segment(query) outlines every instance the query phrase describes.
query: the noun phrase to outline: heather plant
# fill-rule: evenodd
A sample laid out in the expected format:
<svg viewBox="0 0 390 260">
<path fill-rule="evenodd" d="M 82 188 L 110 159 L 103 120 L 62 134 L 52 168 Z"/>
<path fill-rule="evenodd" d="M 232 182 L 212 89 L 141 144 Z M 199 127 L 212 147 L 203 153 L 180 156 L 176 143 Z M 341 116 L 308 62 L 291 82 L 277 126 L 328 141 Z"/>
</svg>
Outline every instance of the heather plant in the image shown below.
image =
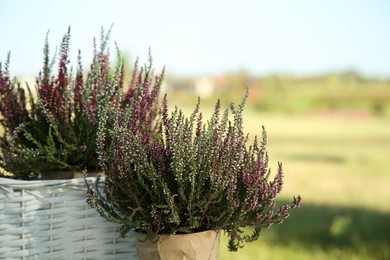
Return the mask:
<svg viewBox="0 0 390 260">
<path fill-rule="evenodd" d="M 289 216 L 291 210 L 300 206 L 301 200 L 300 196 L 294 197 L 291 203 L 275 208 L 276 199 L 283 186 L 283 176 L 282 165 L 280 162 L 273 180 L 269 181 L 271 173 L 268 167 L 268 157 L 266 149 L 267 137 L 263 127 L 260 143 L 256 137 L 252 145 L 248 145 L 248 137 L 243 130 L 243 110 L 248 96 L 248 92 L 238 106 L 233 105 L 221 114 L 220 101 L 216 105 L 212 116 L 206 123 L 199 111 L 200 101 L 196 106 L 192 114 L 188 117 L 177 107 L 169 114 L 166 96 L 163 100 L 153 128 L 139 127 L 132 129 L 132 125 L 146 122 L 130 115 L 137 114 L 141 106 L 137 104 L 124 107 L 116 106 L 111 117 L 108 111 L 111 105 L 107 100 L 98 104 L 104 108 L 99 109 L 98 146 L 99 160 L 105 176 L 104 185 L 98 180 L 95 186 L 87 185 L 87 202 L 99 212 L 102 216 L 110 221 L 122 224 L 120 232 L 124 237 L 131 228 L 148 234 L 149 239 L 154 240 L 161 234 L 181 234 L 212 230 L 224 230 L 229 237 L 229 250 L 235 251 L 247 242 L 256 240 L 263 229 L 282 221 Z M 123 99 L 123 95 L 117 91 L 117 105 Z M 244 233 L 244 227 L 253 227 L 253 232 Z M 113 119 L 109 124 L 107 118 Z"/>
<path fill-rule="evenodd" d="M 98 112 L 99 92 L 107 92 L 110 98 L 109 102 L 115 103 L 115 91 L 122 91 L 124 97 L 121 106 L 131 103 L 137 91 L 141 91 L 147 83 L 153 82 L 152 74 L 144 75 L 144 71 L 139 69 L 136 62 L 129 86 L 124 87 L 124 79 L 125 73 L 122 59 L 118 49 L 117 54 L 117 62 L 114 68 L 111 68 L 110 56 L 107 46 L 111 29 L 106 34 L 102 29 L 99 47 L 94 40 L 93 59 L 88 73 L 84 76 L 80 51 L 79 52 L 76 72 L 74 76 L 70 66 L 69 51 L 71 34 L 69 29 L 64 36 L 59 49 L 59 58 L 57 75 L 53 73 L 54 61 L 49 58 L 49 46 L 47 37 L 44 46 L 44 57 L 43 68 L 36 80 L 35 96 L 28 85 L 25 91 L 16 79 L 11 80 L 9 69 L 9 54 L 3 69 L 0 62 L 0 123 L 5 131 L 0 140 L 0 168 L 12 174 L 12 178 L 33 179 L 40 175 L 52 173 L 56 171 L 99 171 L 98 156 L 96 152 L 96 137 L 98 126 L 97 116 Z M 151 71 L 151 63 L 147 66 Z M 26 90 L 29 92 L 26 99 Z"/>
</svg>

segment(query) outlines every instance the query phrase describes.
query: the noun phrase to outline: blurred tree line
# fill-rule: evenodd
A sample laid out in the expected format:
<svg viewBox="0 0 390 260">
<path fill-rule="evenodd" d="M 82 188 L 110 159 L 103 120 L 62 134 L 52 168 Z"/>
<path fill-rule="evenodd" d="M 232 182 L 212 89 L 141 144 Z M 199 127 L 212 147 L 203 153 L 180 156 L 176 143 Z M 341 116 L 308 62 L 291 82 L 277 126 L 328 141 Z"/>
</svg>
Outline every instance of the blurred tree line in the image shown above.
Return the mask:
<svg viewBox="0 0 390 260">
<path fill-rule="evenodd" d="M 311 76 L 297 77 L 286 75 L 253 76 L 243 71 L 239 71 L 213 77 L 167 77 L 163 91 L 170 93 L 170 99 L 178 103 L 184 103 L 193 102 L 195 97 L 200 96 L 203 104 L 214 104 L 217 98 L 221 98 L 222 102 L 226 105 L 233 101 L 237 102 L 244 93 L 247 86 L 249 88 L 250 94 L 248 105 L 257 110 L 269 112 L 294 113 L 304 113 L 333 111 L 356 112 L 379 116 L 390 115 L 390 78 L 369 78 L 352 71 Z"/>
</svg>

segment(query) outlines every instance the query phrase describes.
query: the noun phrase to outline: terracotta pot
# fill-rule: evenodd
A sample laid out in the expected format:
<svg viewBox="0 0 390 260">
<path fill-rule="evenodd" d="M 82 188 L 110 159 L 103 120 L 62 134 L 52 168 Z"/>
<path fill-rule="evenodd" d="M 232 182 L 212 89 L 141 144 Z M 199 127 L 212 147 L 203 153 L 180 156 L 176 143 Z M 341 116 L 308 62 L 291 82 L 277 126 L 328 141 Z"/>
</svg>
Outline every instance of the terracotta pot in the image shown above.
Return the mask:
<svg viewBox="0 0 390 260">
<path fill-rule="evenodd" d="M 203 260 L 210 259 L 214 260 L 218 259 L 220 239 L 220 235 L 221 231 L 211 231 L 213 230 L 196 233 L 175 235 L 159 235 L 156 243 L 147 239 L 145 234 L 138 233 L 136 237 L 136 248 L 140 260 Z"/>
</svg>

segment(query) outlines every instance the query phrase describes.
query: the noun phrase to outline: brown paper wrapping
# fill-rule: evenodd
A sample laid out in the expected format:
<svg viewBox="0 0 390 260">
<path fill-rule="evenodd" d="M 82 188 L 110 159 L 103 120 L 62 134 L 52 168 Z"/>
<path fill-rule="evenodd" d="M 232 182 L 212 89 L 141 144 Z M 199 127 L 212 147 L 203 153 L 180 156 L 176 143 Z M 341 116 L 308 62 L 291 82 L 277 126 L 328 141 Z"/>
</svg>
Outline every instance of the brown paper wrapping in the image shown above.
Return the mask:
<svg viewBox="0 0 390 260">
<path fill-rule="evenodd" d="M 207 260 L 209 259 L 214 260 L 218 259 L 220 239 L 220 231 L 205 231 L 203 232 L 181 235 L 159 235 L 158 241 L 154 243 L 147 239 L 145 234 L 137 234 L 136 245 L 138 255 L 140 260 Z"/>
</svg>

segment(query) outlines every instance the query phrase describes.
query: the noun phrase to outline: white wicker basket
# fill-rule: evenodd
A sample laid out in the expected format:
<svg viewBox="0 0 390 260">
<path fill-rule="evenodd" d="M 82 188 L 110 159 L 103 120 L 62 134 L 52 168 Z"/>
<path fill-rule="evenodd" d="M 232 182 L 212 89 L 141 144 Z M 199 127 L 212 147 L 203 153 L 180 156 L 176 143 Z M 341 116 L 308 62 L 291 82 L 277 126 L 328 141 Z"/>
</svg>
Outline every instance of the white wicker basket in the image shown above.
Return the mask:
<svg viewBox="0 0 390 260">
<path fill-rule="evenodd" d="M 125 239 L 119 237 L 119 225 L 107 221 L 99 216 L 97 212 L 86 204 L 84 179 L 32 181 L 25 181 L 0 178 L 0 259 L 138 259 L 135 246 L 135 235 L 130 231 Z M 90 183 L 94 182 L 97 178 L 87 178 Z"/>
</svg>

